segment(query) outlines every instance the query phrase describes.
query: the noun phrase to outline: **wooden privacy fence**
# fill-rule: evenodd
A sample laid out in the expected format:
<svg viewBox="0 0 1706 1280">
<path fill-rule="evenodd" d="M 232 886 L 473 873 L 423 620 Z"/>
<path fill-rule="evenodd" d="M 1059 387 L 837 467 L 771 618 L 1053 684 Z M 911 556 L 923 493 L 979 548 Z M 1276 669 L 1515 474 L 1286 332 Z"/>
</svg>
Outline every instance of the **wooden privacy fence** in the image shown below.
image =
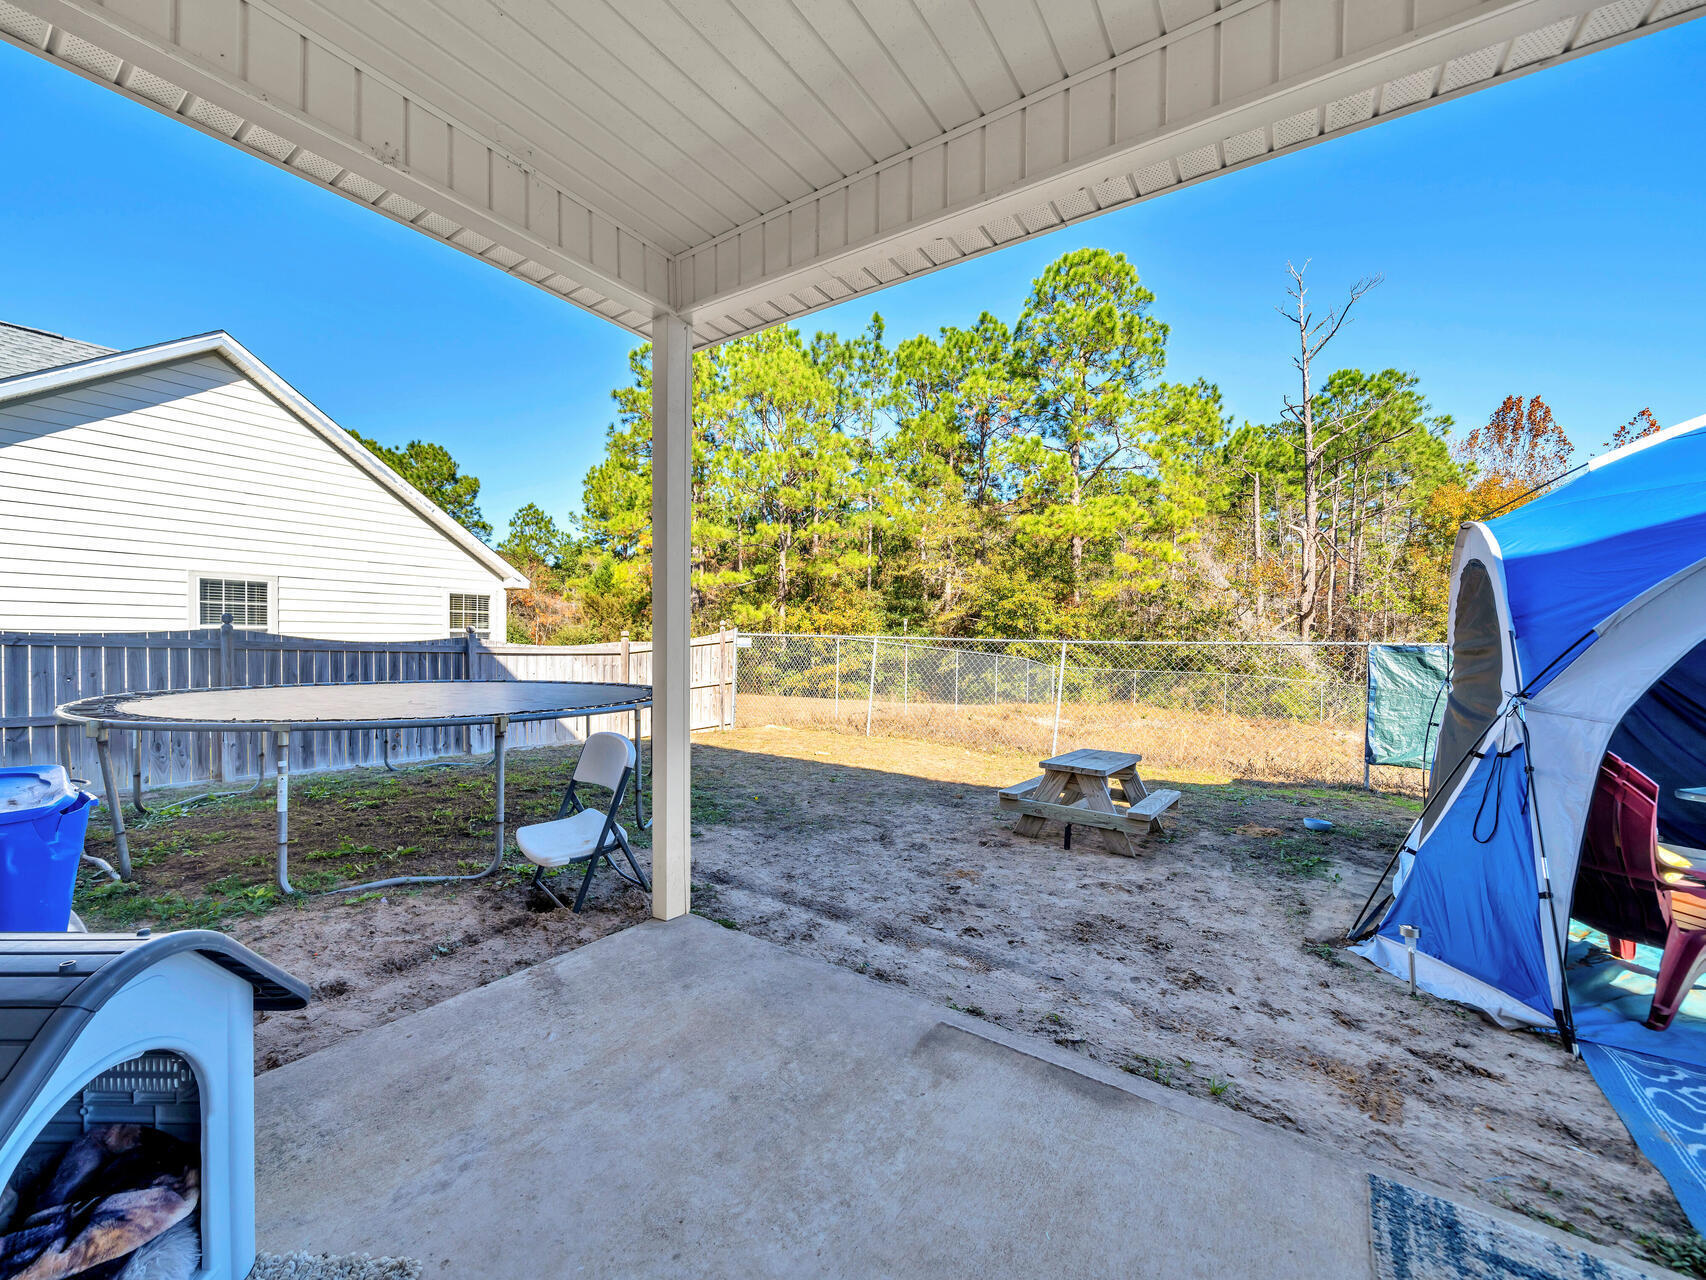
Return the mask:
<svg viewBox="0 0 1706 1280">
<path fill-rule="evenodd" d="M 597 646 L 487 645 L 474 636 L 423 641 L 369 642 L 309 639 L 235 629 L 227 626 L 167 632 L 0 633 L 0 765 L 62 762 L 78 778 L 100 776 L 93 744 L 79 727 L 58 724 L 55 706 L 101 693 L 374 681 L 457 680 L 538 680 L 651 682 L 651 645 L 624 640 Z M 254 778 L 265 768 L 263 734 L 146 730 L 113 734 L 114 769 L 150 788 Z M 387 744 L 376 729 L 293 734 L 291 770 L 324 770 L 415 761 L 490 749 L 490 730 L 443 727 L 390 731 Z M 692 641 L 693 729 L 733 726 L 736 646 L 734 632 L 725 630 Z M 508 743 L 513 748 L 581 741 L 587 727 L 582 719 L 515 724 Z M 603 717 L 593 727 L 633 733 L 631 715 Z M 647 712 L 640 731 L 650 732 Z"/>
<path fill-rule="evenodd" d="M 633 642 L 625 632 L 618 642 L 584 646 L 489 645 L 476 640 L 473 649 L 473 678 L 484 680 L 561 680 L 652 684 L 652 645 L 648 642 Z M 691 641 L 691 729 L 733 728 L 735 711 L 737 637 L 735 631 L 727 628 Z M 589 727 L 584 718 L 511 723 L 508 739 L 510 749 L 581 741 Z M 590 731 L 609 730 L 634 735 L 630 712 L 591 718 Z M 476 749 L 490 749 L 490 730 L 475 729 Z M 651 713 L 649 709 L 640 711 L 640 736 L 650 737 Z"/>
</svg>

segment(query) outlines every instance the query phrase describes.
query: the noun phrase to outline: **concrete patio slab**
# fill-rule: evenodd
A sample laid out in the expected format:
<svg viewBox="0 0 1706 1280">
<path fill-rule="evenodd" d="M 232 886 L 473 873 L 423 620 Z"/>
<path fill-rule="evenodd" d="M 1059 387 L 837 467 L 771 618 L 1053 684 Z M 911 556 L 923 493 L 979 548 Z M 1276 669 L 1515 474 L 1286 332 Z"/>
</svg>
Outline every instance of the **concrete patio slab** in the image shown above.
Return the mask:
<svg viewBox="0 0 1706 1280">
<path fill-rule="evenodd" d="M 1371 1277 L 1365 1173 L 1289 1135 L 931 1005 L 857 975 L 694 918 L 633 928 L 270 1072 L 257 1080 L 260 1248 L 403 1254 L 424 1260 L 431 1276 L 942 1276 Z"/>
</svg>

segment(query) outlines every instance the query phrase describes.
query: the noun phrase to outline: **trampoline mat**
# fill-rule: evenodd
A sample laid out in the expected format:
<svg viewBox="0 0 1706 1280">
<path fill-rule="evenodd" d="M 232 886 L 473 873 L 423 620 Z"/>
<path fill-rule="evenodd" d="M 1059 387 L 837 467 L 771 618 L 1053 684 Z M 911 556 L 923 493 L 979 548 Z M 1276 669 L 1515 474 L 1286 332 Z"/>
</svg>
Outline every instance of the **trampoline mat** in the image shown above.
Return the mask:
<svg viewBox="0 0 1706 1280">
<path fill-rule="evenodd" d="M 503 714 L 520 720 L 576 716 L 651 703 L 650 686 L 617 683 L 524 681 L 425 681 L 320 684 L 101 695 L 64 705 L 57 710 L 66 720 L 103 722 L 110 725 L 225 726 L 356 728 L 384 724 L 435 724 L 478 723 Z"/>
</svg>

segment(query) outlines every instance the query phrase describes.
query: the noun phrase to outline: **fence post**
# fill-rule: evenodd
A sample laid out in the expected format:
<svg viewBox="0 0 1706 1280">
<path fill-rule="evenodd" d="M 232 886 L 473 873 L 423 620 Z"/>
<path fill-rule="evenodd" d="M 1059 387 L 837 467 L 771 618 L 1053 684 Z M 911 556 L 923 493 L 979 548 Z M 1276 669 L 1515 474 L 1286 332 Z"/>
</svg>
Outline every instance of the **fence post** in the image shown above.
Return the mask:
<svg viewBox="0 0 1706 1280">
<path fill-rule="evenodd" d="M 1059 664 L 1056 686 L 1056 702 L 1051 755 L 1058 754 L 1058 740 L 1060 724 L 1064 682 L 1064 675 L 1067 643 L 1063 640 L 1060 645 Z"/>
<path fill-rule="evenodd" d="M 960 700 L 960 651 L 956 646 L 955 651 L 954 703 L 956 710 L 958 709 Z"/>
<path fill-rule="evenodd" d="M 835 723 L 839 726 L 839 696 L 841 673 L 841 636 L 836 636 L 835 641 L 834 674 L 834 689 L 833 716 Z"/>
<path fill-rule="evenodd" d="M 473 626 L 467 626 L 465 630 L 464 640 L 465 660 L 465 680 L 472 681 L 480 679 L 477 669 L 477 660 L 482 650 L 482 645 Z M 472 755 L 474 750 L 473 743 L 474 726 L 462 726 L 459 732 L 462 753 Z"/>
<path fill-rule="evenodd" d="M 229 611 L 221 614 L 219 641 L 219 660 L 218 685 L 223 688 L 231 687 L 234 679 L 233 628 L 233 616 Z M 226 756 L 230 745 L 228 735 L 219 732 L 212 737 L 210 770 L 213 782 L 226 782 Z"/>
<path fill-rule="evenodd" d="M 1364 670 L 1363 674 L 1365 715 L 1364 752 L 1364 789 L 1372 791 L 1370 765 L 1368 759 L 1368 749 L 1371 708 L 1371 699 L 1369 695 L 1369 678 L 1371 650 L 1365 643 L 1364 648 Z M 1427 793 L 1427 775 L 1424 773 L 1424 801 Z M 1424 757 L 1428 731 L 1424 730 Z M 1427 762 L 1424 758 L 1424 768 L 1427 768 Z"/>
<path fill-rule="evenodd" d="M 631 637 L 628 629 L 623 629 L 620 634 L 620 647 L 621 681 L 625 683 L 632 683 L 631 676 Z"/>
<path fill-rule="evenodd" d="M 866 734 L 867 738 L 871 735 L 873 711 L 874 705 L 874 689 L 877 666 L 877 638 L 874 634 L 871 638 L 872 650 L 868 696 Z"/>
<path fill-rule="evenodd" d="M 738 659 L 738 629 L 733 627 L 725 618 L 720 624 L 720 631 L 725 638 L 723 643 L 721 676 L 725 684 L 724 706 L 727 726 L 732 730 L 736 725 L 738 701 L 737 667 Z"/>
<path fill-rule="evenodd" d="M 226 612 L 221 615 L 220 638 L 220 667 L 219 678 L 221 687 L 230 687 L 234 678 L 233 631 L 233 614 Z"/>
<path fill-rule="evenodd" d="M 909 642 L 903 640 L 903 710 L 909 710 L 909 661 L 910 647 Z"/>
<path fill-rule="evenodd" d="M 1229 713 L 1230 672 L 1223 674 L 1223 717 L 1226 717 Z"/>
</svg>

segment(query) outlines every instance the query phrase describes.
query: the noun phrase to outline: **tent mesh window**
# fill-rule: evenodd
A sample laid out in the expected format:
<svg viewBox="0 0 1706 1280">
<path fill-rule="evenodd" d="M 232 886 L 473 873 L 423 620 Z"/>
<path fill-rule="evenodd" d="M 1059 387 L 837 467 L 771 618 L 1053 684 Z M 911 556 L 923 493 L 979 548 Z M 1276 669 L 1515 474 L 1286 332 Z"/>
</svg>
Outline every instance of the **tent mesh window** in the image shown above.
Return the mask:
<svg viewBox="0 0 1706 1280">
<path fill-rule="evenodd" d="M 490 596 L 477 594 L 451 593 L 449 599 L 449 634 L 453 637 L 460 637 L 470 628 L 482 639 L 490 639 Z"/>
<path fill-rule="evenodd" d="M 1502 706 L 1502 645 L 1494 587 L 1484 563 L 1472 559 L 1462 571 L 1453 629 L 1451 682 L 1436 747 L 1432 782 L 1435 799 L 1450 794 L 1464 770 L 1474 762 L 1470 755 L 1497 718 Z M 1444 810 L 1436 807 L 1424 819 L 1424 836 Z"/>
<path fill-rule="evenodd" d="M 203 578 L 199 582 L 199 623 L 204 626 L 217 626 L 221 624 L 223 614 L 229 612 L 235 626 L 253 629 L 266 629 L 268 625 L 268 582 L 231 579 Z"/>
</svg>

